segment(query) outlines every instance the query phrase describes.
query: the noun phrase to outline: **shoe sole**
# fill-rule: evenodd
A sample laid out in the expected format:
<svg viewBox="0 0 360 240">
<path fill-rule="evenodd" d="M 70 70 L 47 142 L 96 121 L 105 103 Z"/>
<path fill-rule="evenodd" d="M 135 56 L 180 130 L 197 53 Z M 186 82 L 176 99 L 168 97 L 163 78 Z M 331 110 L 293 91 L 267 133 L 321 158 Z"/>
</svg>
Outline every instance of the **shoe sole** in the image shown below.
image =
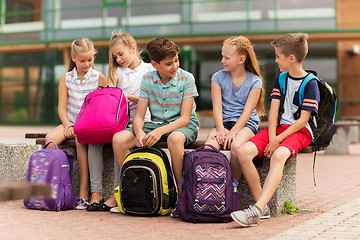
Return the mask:
<svg viewBox="0 0 360 240">
<path fill-rule="evenodd" d="M 239 221 L 238 220 L 233 214 L 232 212 L 230 215 L 233 220 L 242 227 L 250 227 L 258 225 L 256 224 L 258 223 L 252 224 L 245 224 Z"/>
<path fill-rule="evenodd" d="M 268 219 L 272 216 L 269 215 L 265 215 L 267 216 L 261 216 L 260 219 Z"/>
</svg>

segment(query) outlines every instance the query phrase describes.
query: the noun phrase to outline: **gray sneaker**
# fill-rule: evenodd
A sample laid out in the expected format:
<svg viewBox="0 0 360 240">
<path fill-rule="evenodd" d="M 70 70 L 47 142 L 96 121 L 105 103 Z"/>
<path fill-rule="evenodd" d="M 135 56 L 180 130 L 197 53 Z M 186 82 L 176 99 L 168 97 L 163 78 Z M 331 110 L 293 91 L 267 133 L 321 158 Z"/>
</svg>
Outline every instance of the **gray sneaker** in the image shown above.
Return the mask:
<svg viewBox="0 0 360 240">
<path fill-rule="evenodd" d="M 232 212 L 230 215 L 234 221 L 240 225 L 240 226 L 245 227 L 256 226 L 260 219 L 261 214 L 259 210 L 254 206 L 250 206 L 248 209 Z"/>
<path fill-rule="evenodd" d="M 260 219 L 266 219 L 270 218 L 270 207 L 267 205 L 266 205 L 262 215 L 261 214 Z"/>
</svg>

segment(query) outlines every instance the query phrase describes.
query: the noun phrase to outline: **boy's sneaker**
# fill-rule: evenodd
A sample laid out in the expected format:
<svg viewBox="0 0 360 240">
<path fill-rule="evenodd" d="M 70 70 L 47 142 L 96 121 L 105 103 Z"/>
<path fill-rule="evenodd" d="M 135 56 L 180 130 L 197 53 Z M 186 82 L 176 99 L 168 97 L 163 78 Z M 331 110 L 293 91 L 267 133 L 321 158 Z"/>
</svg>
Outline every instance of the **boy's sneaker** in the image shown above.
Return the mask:
<svg viewBox="0 0 360 240">
<path fill-rule="evenodd" d="M 248 209 L 232 212 L 230 215 L 234 221 L 240 225 L 240 226 L 245 227 L 256 226 L 260 219 L 261 214 L 259 209 L 258 208 L 254 206 L 250 206 Z"/>
<path fill-rule="evenodd" d="M 112 207 L 110 210 L 111 213 L 121 213 L 121 212 L 118 206 L 114 206 L 116 207 Z"/>
<path fill-rule="evenodd" d="M 81 210 L 86 209 L 89 204 L 88 200 L 83 199 L 79 199 L 77 203 L 76 204 L 76 208 L 77 210 Z"/>
<path fill-rule="evenodd" d="M 271 217 L 270 214 L 270 207 L 267 205 L 266 205 L 262 215 L 261 214 L 260 219 L 267 219 Z"/>
</svg>

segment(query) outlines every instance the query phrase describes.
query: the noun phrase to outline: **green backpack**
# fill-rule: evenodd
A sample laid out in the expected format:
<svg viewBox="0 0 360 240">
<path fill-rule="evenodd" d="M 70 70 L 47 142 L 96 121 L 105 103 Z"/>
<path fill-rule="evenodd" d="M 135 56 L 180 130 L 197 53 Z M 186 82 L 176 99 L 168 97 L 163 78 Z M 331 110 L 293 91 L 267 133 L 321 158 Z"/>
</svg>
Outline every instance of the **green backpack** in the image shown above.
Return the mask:
<svg viewBox="0 0 360 240">
<path fill-rule="evenodd" d="M 166 154 L 162 149 L 151 147 L 135 148 L 126 158 L 121 168 L 120 175 L 120 181 L 119 185 L 115 190 L 115 196 L 121 212 L 136 215 L 165 215 L 170 214 L 171 210 L 175 208 L 177 199 L 177 192 L 172 170 L 170 163 Z"/>
</svg>

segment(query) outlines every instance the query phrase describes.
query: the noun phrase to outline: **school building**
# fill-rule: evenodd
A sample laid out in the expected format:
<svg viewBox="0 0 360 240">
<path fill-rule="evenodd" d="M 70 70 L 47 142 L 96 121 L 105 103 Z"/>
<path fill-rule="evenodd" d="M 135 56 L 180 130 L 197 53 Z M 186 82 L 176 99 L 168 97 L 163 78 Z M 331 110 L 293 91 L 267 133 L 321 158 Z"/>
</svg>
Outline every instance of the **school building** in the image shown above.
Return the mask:
<svg viewBox="0 0 360 240">
<path fill-rule="evenodd" d="M 268 98 L 275 77 L 279 72 L 275 59 L 275 54 L 270 42 L 278 36 L 291 32 L 305 32 L 309 34 L 309 53 L 304 65 L 305 69 L 313 69 L 338 92 L 338 118 L 360 118 L 360 20 L 359 16 L 360 1 L 356 0 L 199 0 L 0 0 L 0 124 L 50 124 L 59 123 L 57 112 L 57 89 L 60 76 L 65 73 L 69 57 L 70 43 L 77 38 L 88 37 L 93 41 L 98 51 L 95 62 L 95 68 L 107 75 L 108 59 L 108 43 L 112 32 L 120 30 L 132 34 L 139 44 L 139 48 L 143 49 L 149 39 L 159 36 L 166 36 L 181 46 L 182 50 L 180 57 L 182 67 L 194 74 L 200 96 L 196 100 L 198 111 L 211 110 L 210 78 L 213 73 L 222 68 L 221 59 L 221 47 L 223 40 L 234 35 L 244 35 L 250 39 L 254 45 L 265 80 Z"/>
</svg>

